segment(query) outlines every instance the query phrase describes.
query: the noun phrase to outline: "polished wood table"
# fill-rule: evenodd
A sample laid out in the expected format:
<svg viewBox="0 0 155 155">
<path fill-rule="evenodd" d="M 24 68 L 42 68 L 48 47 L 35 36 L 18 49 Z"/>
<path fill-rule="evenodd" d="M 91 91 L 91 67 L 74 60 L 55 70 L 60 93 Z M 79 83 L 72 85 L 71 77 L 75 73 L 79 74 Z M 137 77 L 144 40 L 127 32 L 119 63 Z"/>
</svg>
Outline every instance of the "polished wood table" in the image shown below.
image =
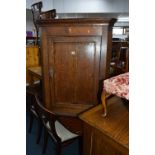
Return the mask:
<svg viewBox="0 0 155 155">
<path fill-rule="evenodd" d="M 128 155 L 129 153 L 129 109 L 128 105 L 124 104 L 120 98 L 116 96 L 114 96 L 107 101 L 109 106 L 108 107 L 108 113 L 107 117 L 103 117 L 103 108 L 101 104 L 91 109 L 80 115 L 80 118 L 83 122 L 84 130 L 83 132 L 84 136 L 84 155 Z"/>
<path fill-rule="evenodd" d="M 42 80 L 42 70 L 40 66 L 36 66 L 34 67 L 30 67 L 28 68 L 28 72 L 30 79 L 30 83 L 31 87 L 35 82 L 35 79 Z"/>
<path fill-rule="evenodd" d="M 29 73 L 40 79 L 42 79 L 42 70 L 40 66 L 35 66 L 37 67 L 29 67 L 28 69 Z"/>
</svg>

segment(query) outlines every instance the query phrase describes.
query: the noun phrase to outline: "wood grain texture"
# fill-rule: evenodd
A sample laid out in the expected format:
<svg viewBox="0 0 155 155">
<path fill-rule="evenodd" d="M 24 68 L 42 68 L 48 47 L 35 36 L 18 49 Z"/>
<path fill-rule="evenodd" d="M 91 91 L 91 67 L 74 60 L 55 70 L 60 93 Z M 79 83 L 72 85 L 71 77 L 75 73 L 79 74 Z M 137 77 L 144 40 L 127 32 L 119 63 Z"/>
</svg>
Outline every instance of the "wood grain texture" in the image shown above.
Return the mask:
<svg viewBox="0 0 155 155">
<path fill-rule="evenodd" d="M 40 66 L 36 66 L 34 67 L 28 67 L 28 71 L 30 75 L 31 74 L 33 76 L 34 76 L 39 79 L 42 79 L 42 68 Z"/>
<path fill-rule="evenodd" d="M 84 149 L 85 147 L 84 154 L 87 155 L 94 155 L 98 154 L 103 155 L 101 154 L 108 155 L 113 155 L 118 154 L 127 155 L 129 152 L 129 114 L 128 107 L 127 107 L 123 104 L 121 99 L 117 97 L 112 97 L 112 98 L 108 100 L 108 107 L 109 112 L 107 117 L 102 116 L 103 112 L 102 105 L 99 105 L 86 112 L 81 115 L 80 114 L 80 118 L 84 123 Z"/>
<path fill-rule="evenodd" d="M 112 40 L 112 26 L 115 20 L 113 19 L 53 19 L 49 20 L 41 20 L 37 22 L 40 28 L 41 36 L 41 52 L 43 75 L 43 82 L 44 102 L 45 106 L 51 110 L 62 106 L 62 108 L 66 107 L 67 112 L 72 115 L 73 111 L 77 114 L 80 112 L 78 107 L 76 112 L 75 108 L 80 106 L 78 105 L 83 105 L 81 110 L 85 111 L 87 107 L 88 108 L 98 103 L 97 97 L 99 86 L 99 81 L 108 77 L 108 72 L 106 68 L 110 62 L 110 58 L 108 52 L 110 48 Z M 69 113 L 69 109 L 71 110 Z"/>
</svg>

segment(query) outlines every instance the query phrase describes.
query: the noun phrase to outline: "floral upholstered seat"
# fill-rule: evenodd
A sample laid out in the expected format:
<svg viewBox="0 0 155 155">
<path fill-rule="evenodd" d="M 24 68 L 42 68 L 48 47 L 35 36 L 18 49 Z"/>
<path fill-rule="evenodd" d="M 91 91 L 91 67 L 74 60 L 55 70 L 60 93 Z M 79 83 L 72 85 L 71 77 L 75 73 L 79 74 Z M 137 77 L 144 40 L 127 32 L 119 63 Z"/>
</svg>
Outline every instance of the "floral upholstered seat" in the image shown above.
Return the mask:
<svg viewBox="0 0 155 155">
<path fill-rule="evenodd" d="M 128 100 L 129 98 L 129 73 L 127 72 L 128 73 L 121 74 L 117 76 L 104 80 L 104 84 L 103 88 L 107 93 L 112 94 L 113 94 L 122 98 L 124 98 Z"/>
<path fill-rule="evenodd" d="M 107 101 L 106 103 L 107 94 L 112 94 L 122 98 L 124 98 L 128 100 L 129 100 L 129 72 L 125 73 L 112 77 L 108 79 L 104 80 L 103 85 L 103 90 L 101 98 L 102 103 L 104 111 L 103 116 L 106 116 L 107 114 Z"/>
</svg>

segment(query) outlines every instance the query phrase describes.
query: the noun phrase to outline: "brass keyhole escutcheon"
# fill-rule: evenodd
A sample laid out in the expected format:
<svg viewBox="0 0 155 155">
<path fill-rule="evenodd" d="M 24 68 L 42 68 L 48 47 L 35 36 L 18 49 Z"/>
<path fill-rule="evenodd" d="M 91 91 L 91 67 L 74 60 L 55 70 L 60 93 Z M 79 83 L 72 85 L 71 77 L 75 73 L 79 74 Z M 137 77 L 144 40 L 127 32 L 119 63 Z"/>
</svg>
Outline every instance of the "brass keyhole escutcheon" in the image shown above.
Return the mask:
<svg viewBox="0 0 155 155">
<path fill-rule="evenodd" d="M 75 51 L 71 51 L 71 55 L 75 56 L 74 55 L 77 53 Z"/>
</svg>

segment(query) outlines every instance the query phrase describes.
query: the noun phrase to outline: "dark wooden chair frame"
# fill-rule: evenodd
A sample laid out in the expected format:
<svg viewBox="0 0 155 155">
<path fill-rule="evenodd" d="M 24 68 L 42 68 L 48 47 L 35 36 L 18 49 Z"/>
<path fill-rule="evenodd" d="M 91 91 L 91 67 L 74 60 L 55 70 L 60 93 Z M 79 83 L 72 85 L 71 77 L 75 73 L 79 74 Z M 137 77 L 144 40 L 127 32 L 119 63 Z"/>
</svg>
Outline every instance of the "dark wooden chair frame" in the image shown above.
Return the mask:
<svg viewBox="0 0 155 155">
<path fill-rule="evenodd" d="M 115 59 L 111 61 L 115 64 L 110 65 L 111 69 L 112 67 L 114 71 L 114 74 L 112 76 L 118 75 L 129 71 L 129 48 L 127 47 L 120 47 L 119 51 L 118 51 Z M 121 59 L 121 53 L 122 51 L 125 52 L 125 57 L 124 68 L 121 64 L 119 67 L 119 63 L 120 64 L 122 60 Z M 124 50 L 126 51 L 123 51 Z"/>
<path fill-rule="evenodd" d="M 33 22 L 36 29 L 36 45 L 39 45 L 39 28 L 36 21 L 40 19 L 51 19 L 56 17 L 56 9 L 54 9 L 46 11 L 43 12 L 42 9 L 43 5 L 42 1 L 35 3 L 31 5 L 31 9 L 33 17 Z"/>
<path fill-rule="evenodd" d="M 38 113 L 39 111 L 39 116 L 40 120 L 42 123 L 44 127 L 44 138 L 43 153 L 47 152 L 46 151 L 47 144 L 48 140 L 49 135 L 50 136 L 55 145 L 55 147 L 56 155 L 61 155 L 62 147 L 64 147 L 73 142 L 74 140 L 79 139 L 79 154 L 82 155 L 83 150 L 82 147 L 82 135 L 78 135 L 78 136 L 71 139 L 67 140 L 63 142 L 62 142 L 60 137 L 57 134 L 55 126 L 55 122 L 58 121 L 59 121 L 59 117 L 51 111 L 50 111 L 42 105 L 39 98 L 37 94 L 35 96 L 37 105 L 36 106 Z M 48 128 L 46 122 L 47 124 L 47 120 L 49 123 L 50 129 Z M 52 137 L 51 135 L 50 133 L 52 133 Z"/>
<path fill-rule="evenodd" d="M 29 99 L 29 101 L 26 101 L 26 110 L 29 112 L 30 116 L 30 120 L 28 129 L 28 133 L 31 133 L 33 125 L 34 119 L 37 121 L 37 134 L 36 143 L 39 144 L 41 138 L 42 130 L 43 127 L 41 122 L 39 118 L 39 115 L 36 109 L 35 102 L 36 102 L 35 98 L 35 94 L 38 93 L 36 89 L 35 91 L 35 87 L 27 86 L 26 91 L 26 100 Z"/>
</svg>

